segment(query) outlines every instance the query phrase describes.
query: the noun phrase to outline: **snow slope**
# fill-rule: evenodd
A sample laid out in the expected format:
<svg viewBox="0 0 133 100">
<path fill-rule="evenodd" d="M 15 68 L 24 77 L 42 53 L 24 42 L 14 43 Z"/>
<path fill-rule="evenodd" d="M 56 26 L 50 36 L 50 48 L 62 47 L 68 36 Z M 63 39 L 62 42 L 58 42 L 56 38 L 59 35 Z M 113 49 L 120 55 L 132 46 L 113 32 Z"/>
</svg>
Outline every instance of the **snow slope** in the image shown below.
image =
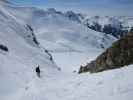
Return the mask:
<svg viewBox="0 0 133 100">
<path fill-rule="evenodd" d="M 120 27 L 121 22 L 119 21 L 120 20 L 114 17 L 104 16 L 106 17 L 97 16 L 93 16 L 95 17 L 91 16 L 93 17 L 87 18 L 86 17 L 85 24 L 87 20 L 89 24 L 92 25 L 95 23 L 97 23 L 101 25 L 103 28 L 104 26 L 105 25 L 111 24 L 113 27 L 121 28 Z"/>
<path fill-rule="evenodd" d="M 93 23 L 97 23 L 100 24 L 103 28 L 105 24 L 106 25 L 110 25 L 109 24 L 114 27 L 119 28 L 121 27 L 121 25 L 125 27 L 126 29 L 126 26 L 129 30 L 133 25 L 133 17 L 131 16 L 127 17 L 129 16 L 111 16 L 113 17 L 109 16 L 90 16 L 92 17 L 88 17 L 84 18 L 83 22 L 84 20 L 84 23 L 88 23 L 87 22 L 91 25 L 95 24 Z"/>
<path fill-rule="evenodd" d="M 63 75 L 58 75 L 55 77 L 51 77 L 53 78 L 39 80 L 34 84 L 29 84 L 29 88 L 26 90 L 20 91 L 17 96 L 19 97 L 16 99 L 12 98 L 15 100 L 58 100 L 86 100 L 90 99 L 97 100 L 119 100 L 117 99 L 126 100 L 132 100 L 133 88 L 132 82 L 133 84 L 132 77 L 132 66 L 129 66 L 129 67 L 113 71 L 109 71 L 97 74 L 89 75 L 91 74 L 76 75 L 72 75 L 70 76 L 62 74 Z"/>
<path fill-rule="evenodd" d="M 17 90 L 17 91 L 12 92 L 12 94 L 7 94 L 9 93 L 5 92 L 6 94 L 5 98 L 2 98 L 2 100 L 11 100 L 9 99 L 18 100 L 76 100 L 86 100 L 90 99 L 97 100 L 119 100 L 117 99 L 126 100 L 132 100 L 133 88 L 133 84 L 132 86 L 133 81 L 132 80 L 133 67 L 132 65 L 121 69 L 120 69 L 108 71 L 96 74 L 86 74 L 78 75 L 74 73 L 73 74 L 61 72 L 60 73 L 45 75 L 43 74 L 41 79 L 38 79 L 34 77 L 31 81 L 26 83 L 26 84 L 20 86 L 22 87 Z M 3 90 L 1 95 L 5 94 L 4 93 Z M 13 87 L 16 88 L 17 84 Z M 3 87 L 5 85 L 4 83 Z M 23 82 L 22 80 L 22 82 L 21 85 Z"/>
<path fill-rule="evenodd" d="M 111 16 L 113 17 L 109 16 L 91 16 L 93 17 L 89 17 L 83 18 L 85 19 L 81 22 L 86 26 L 96 31 L 98 31 L 108 34 L 110 34 L 115 37 L 119 38 L 126 34 L 126 33 L 130 32 L 133 27 L 133 17 L 131 16 Z"/>
<path fill-rule="evenodd" d="M 14 15 L 13 12 L 19 13 L 17 10 L 12 12 L 8 10 L 9 5 L 0 3 L 0 44 L 5 45 L 9 51 L 7 52 L 0 48 L 0 100 L 86 100 L 90 99 L 97 100 L 120 100 L 118 99 L 125 100 L 132 100 L 133 88 L 132 74 L 133 72 L 133 65 L 120 69 L 104 72 L 96 74 L 85 74 L 79 75 L 76 73 L 72 73 L 72 71 L 79 68 L 79 66 L 77 66 L 81 60 L 79 57 L 86 60 L 91 60 L 97 56 L 101 52 L 94 48 L 89 48 L 89 52 L 84 45 L 87 45 L 83 43 L 80 39 L 75 42 L 70 42 L 70 40 L 76 39 L 70 37 L 74 34 L 75 37 L 77 31 L 80 35 L 86 36 L 88 34 L 90 40 L 92 35 L 92 41 L 96 39 L 102 39 L 100 33 L 93 34 L 96 32 L 89 30 L 90 33 L 82 33 L 81 27 L 77 27 L 78 25 L 72 23 L 67 20 L 64 24 L 66 23 L 71 26 L 62 25 L 62 24 L 58 26 L 56 22 L 54 26 L 53 24 L 54 19 L 53 21 L 47 25 L 52 25 L 53 27 L 52 29 L 46 25 L 46 29 L 42 27 L 38 30 L 34 27 L 35 31 L 32 31 L 30 27 L 27 25 L 25 20 Z M 49 46 L 50 49 L 57 61 L 58 62 L 68 58 L 69 59 L 67 63 L 65 62 L 61 63 L 62 71 L 58 71 L 56 66 L 54 62 L 49 59 L 49 56 L 41 46 Z M 42 37 L 45 32 L 47 28 L 51 30 L 48 30 L 49 31 L 55 32 L 61 28 L 66 29 L 66 33 L 63 32 L 58 35 L 54 35 L 51 40 L 51 36 L 45 35 L 48 37 Z M 41 78 L 38 78 L 34 70 L 37 65 L 40 65 L 41 73 Z M 35 35 L 32 34 L 38 31 L 37 39 L 40 43 L 38 44 L 34 41 Z M 68 46 L 70 47 L 70 43 L 76 50 L 75 54 L 72 54 L 73 49 L 71 47 L 68 51 Z M 64 58 L 59 57 L 58 51 L 63 53 Z M 74 62 L 74 68 L 70 68 L 68 63 L 72 63 Z M 89 43 L 89 47 L 92 47 L 97 44 L 90 45 Z M 88 52 L 82 52 L 79 50 L 85 50 Z M 26 20 L 29 15 L 26 14 Z M 68 36 L 64 36 L 68 32 Z M 72 58 L 77 58 L 76 61 Z M 50 38 L 48 42 L 47 38 Z M 65 40 L 65 46 L 63 45 Z M 49 18 L 46 20 L 50 21 Z M 59 48 L 57 52 L 57 48 Z M 87 56 L 87 58 L 83 57 Z M 69 34 L 70 36 L 68 39 Z M 55 39 L 58 38 L 58 40 Z M 65 67 L 68 66 L 68 68 Z M 27 13 L 30 14 L 32 13 Z M 88 28 L 87 31 L 88 32 Z"/>
<path fill-rule="evenodd" d="M 6 7 L 8 11 L 18 18 L 23 20 L 31 25 L 35 31 L 36 34 L 39 40 L 43 46 L 50 50 L 60 50 L 64 51 L 64 49 L 70 50 L 71 48 L 71 51 L 77 50 L 79 51 L 86 50 L 89 48 L 106 48 L 111 45 L 112 42 L 116 40 L 113 36 L 104 34 L 104 33 L 97 32 L 90 29 L 89 29 L 80 23 L 75 21 L 74 20 L 75 17 L 72 17 L 72 19 L 69 19 L 70 15 L 73 12 L 69 12 L 65 14 L 64 14 L 53 9 L 43 10 L 37 8 L 31 7 L 23 7 L 10 6 Z M 68 14 L 69 16 L 67 16 Z M 84 46 L 85 45 L 87 46 Z"/>
<path fill-rule="evenodd" d="M 45 73 L 46 75 L 51 73 L 51 74 L 57 71 L 57 67 L 54 62 L 50 60 L 50 56 L 45 52 L 45 49 L 41 48 L 37 42 L 35 42 L 35 36 L 34 34 L 26 24 L 8 12 L 4 7 L 5 4 L 0 2 L 0 44 L 5 46 L 8 48 L 8 52 L 0 48 L 0 100 L 7 100 L 7 97 L 11 98 L 10 97 L 10 96 L 16 94 L 20 88 L 21 88 L 26 84 L 36 77 L 35 68 L 39 65 L 42 70 L 42 73 Z"/>
</svg>

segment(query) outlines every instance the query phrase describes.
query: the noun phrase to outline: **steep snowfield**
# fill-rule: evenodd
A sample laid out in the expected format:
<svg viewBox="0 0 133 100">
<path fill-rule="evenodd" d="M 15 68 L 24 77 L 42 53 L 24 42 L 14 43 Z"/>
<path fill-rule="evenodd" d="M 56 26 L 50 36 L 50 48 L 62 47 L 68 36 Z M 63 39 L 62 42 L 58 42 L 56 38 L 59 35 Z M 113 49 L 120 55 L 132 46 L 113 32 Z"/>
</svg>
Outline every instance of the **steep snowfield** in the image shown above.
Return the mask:
<svg viewBox="0 0 133 100">
<path fill-rule="evenodd" d="M 34 14 L 35 8 L 15 8 L 8 5 L 0 2 L 0 45 L 7 46 L 9 51 L 7 52 L 0 48 L 0 100 L 86 100 L 90 99 L 97 100 L 132 100 L 133 95 L 133 82 L 132 78 L 133 70 L 132 65 L 124 68 L 105 72 L 96 74 L 86 74 L 78 75 L 74 70 L 78 69 L 80 64 L 86 61 L 88 62 L 96 57 L 96 56 L 103 51 L 95 48 L 97 47 L 100 48 L 102 42 L 106 46 L 112 43 L 115 39 L 109 36 L 105 36 L 106 38 L 100 33 L 90 30 L 89 30 L 81 25 L 74 22 L 71 22 L 67 19 L 57 14 L 48 14 L 44 18 L 44 15 L 40 16 L 33 16 Z M 44 47 L 50 50 L 57 64 L 63 69 L 60 71 L 57 70 L 57 67 L 53 61 L 51 61 L 49 55 L 45 51 Z M 36 77 L 35 68 L 40 64 L 41 74 L 41 78 Z M 35 42 L 35 37 L 34 32 L 37 35 L 37 39 L 40 43 Z M 23 11 L 21 13 L 20 9 Z M 30 24 L 28 25 L 24 23 Z M 31 29 L 33 26 L 33 30 Z"/>
<path fill-rule="evenodd" d="M 126 100 L 132 100 L 133 89 L 132 80 L 133 67 L 132 65 L 124 68 L 105 72 L 91 75 L 92 74 L 84 74 L 80 75 L 61 72 L 60 73 L 48 74 L 43 73 L 41 79 L 38 79 L 31 70 L 30 67 L 28 70 L 25 63 L 23 64 L 18 63 L 18 59 L 14 60 L 9 60 L 9 57 L 8 57 L 8 62 L 5 62 L 5 67 L 7 68 L 0 70 L 6 72 L 4 76 L 1 72 L 2 77 L 0 79 L 1 85 L 0 94 L 0 98 L 3 100 L 11 100 L 9 99 L 18 100 L 76 100 L 87 100 L 91 98 L 93 98 L 93 100 L 107 100 L 105 99 L 112 100 L 119 100 L 117 99 Z M 9 70 L 6 66 L 10 66 L 14 66 L 15 69 Z M 13 70 L 14 73 L 10 74 Z M 0 59 L 1 62 L 4 59 Z M 91 57 L 93 57 L 92 55 L 91 53 Z M 7 59 L 5 56 L 6 60 L 7 60 Z"/>
<path fill-rule="evenodd" d="M 109 71 L 97 74 L 90 75 L 90 74 L 77 75 L 73 75 L 69 74 L 70 76 L 62 74 L 61 75 L 57 75 L 54 77 L 49 77 L 49 79 L 43 78 L 40 80 L 33 80 L 37 82 L 35 83 L 29 83 L 28 88 L 27 90 L 23 89 L 15 95 L 14 100 L 86 100 L 90 99 L 97 100 L 119 100 L 117 99 L 124 100 L 132 100 L 133 95 L 133 87 L 132 82 L 133 84 L 132 77 L 131 78 L 133 72 L 132 67 L 133 66 L 129 66 L 129 67 L 112 71 Z"/>
<path fill-rule="evenodd" d="M 37 8 L 31 7 L 19 7 L 9 6 L 11 7 L 6 7 L 8 11 L 18 18 L 23 20 L 31 25 L 35 31 L 36 34 L 39 40 L 43 46 L 50 50 L 64 50 L 65 49 L 70 50 L 71 48 L 71 51 L 77 50 L 79 51 L 86 50 L 89 48 L 106 48 L 111 45 L 111 43 L 115 41 L 116 39 L 113 37 L 109 35 L 105 35 L 104 33 L 96 32 L 90 29 L 89 29 L 80 23 L 73 21 L 70 19 L 69 19 L 67 15 L 57 11 L 53 9 L 43 10 Z M 70 14 L 70 13 L 71 12 L 67 13 Z"/>
<path fill-rule="evenodd" d="M 46 74 L 44 75 L 51 74 L 57 71 L 57 67 L 53 61 L 50 61 L 49 56 L 46 52 L 45 54 L 45 49 L 41 48 L 35 41 L 35 36 L 28 26 L 22 22 L 23 21 L 17 19 L 11 14 L 3 7 L 4 4 L 0 5 L 0 44 L 5 46 L 8 48 L 8 52 L 0 48 L 0 100 L 6 100 L 11 97 L 10 96 L 14 95 L 23 87 L 34 78 L 36 77 L 35 68 L 39 65 L 42 70 L 43 71 L 41 72 Z"/>
<path fill-rule="evenodd" d="M 50 74 L 47 75 L 43 73 L 41 79 L 36 78 L 38 77 L 33 76 L 30 81 L 24 80 L 26 79 L 23 75 L 23 73 L 16 74 L 19 76 L 13 75 L 7 76 L 2 78 L 9 78 L 10 82 L 10 86 L 8 82 L 6 83 L 2 81 L 1 80 L 2 87 L 0 94 L 1 94 L 0 98 L 3 100 L 11 100 L 9 99 L 18 100 L 76 100 L 86 100 L 90 99 L 97 100 L 119 100 L 117 99 L 126 100 L 132 100 L 133 88 L 132 81 L 133 65 L 120 69 L 109 71 L 104 72 L 96 74 L 84 74 L 80 75 L 61 72 L 60 73 Z M 32 76 L 31 75 L 30 71 L 27 71 L 27 75 Z M 24 65 L 18 65 L 23 69 Z M 12 81 L 13 81 L 17 82 L 16 83 L 15 85 Z M 20 79 L 15 78 L 20 76 Z M 6 87 L 6 92 L 5 90 Z"/>
<path fill-rule="evenodd" d="M 78 68 L 82 63 L 88 59 L 89 52 L 91 51 L 91 52 L 96 49 L 101 49 L 109 47 L 112 43 L 112 42 L 116 40 L 117 39 L 109 35 L 107 35 L 103 33 L 97 32 L 90 29 L 89 29 L 80 23 L 76 21 L 77 19 L 76 15 L 72 12 L 69 12 L 65 13 L 59 12 L 53 9 L 43 10 L 37 8 L 31 7 L 22 7 L 10 6 L 6 6 L 6 9 L 17 18 L 22 20 L 32 26 L 39 42 L 40 42 L 41 47 L 45 47 L 48 51 L 49 50 L 58 66 L 62 68 L 62 67 L 66 68 L 67 72 L 73 72 L 74 70 L 78 70 Z M 74 16 L 70 18 L 72 19 L 69 19 L 70 15 L 72 15 Z M 103 50 L 96 50 L 101 52 Z M 71 69 L 73 70 L 68 70 Z"/>
</svg>

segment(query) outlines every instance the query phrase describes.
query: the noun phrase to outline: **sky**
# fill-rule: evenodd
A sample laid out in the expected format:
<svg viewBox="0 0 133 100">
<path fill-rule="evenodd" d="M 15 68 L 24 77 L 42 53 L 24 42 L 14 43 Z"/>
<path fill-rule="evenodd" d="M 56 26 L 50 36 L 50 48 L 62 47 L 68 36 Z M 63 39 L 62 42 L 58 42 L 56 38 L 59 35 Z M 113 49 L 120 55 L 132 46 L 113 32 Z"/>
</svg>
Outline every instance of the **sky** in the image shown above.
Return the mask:
<svg viewBox="0 0 133 100">
<path fill-rule="evenodd" d="M 122 16 L 128 15 L 129 16 L 133 16 L 132 10 L 133 8 L 133 0 L 11 0 L 11 2 L 12 2 L 19 5 L 28 6 L 35 6 L 40 7 L 45 9 L 48 8 L 57 8 L 55 9 L 64 11 L 68 10 L 72 10 L 78 12 L 80 12 L 92 15 L 103 15 Z"/>
</svg>

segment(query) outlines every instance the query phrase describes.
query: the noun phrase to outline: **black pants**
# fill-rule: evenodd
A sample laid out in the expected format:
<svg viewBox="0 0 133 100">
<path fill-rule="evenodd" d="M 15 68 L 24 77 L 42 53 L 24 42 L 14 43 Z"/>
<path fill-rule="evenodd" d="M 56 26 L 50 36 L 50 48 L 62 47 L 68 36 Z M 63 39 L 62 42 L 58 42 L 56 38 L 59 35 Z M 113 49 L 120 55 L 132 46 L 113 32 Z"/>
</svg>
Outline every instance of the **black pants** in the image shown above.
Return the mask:
<svg viewBox="0 0 133 100">
<path fill-rule="evenodd" d="M 40 73 L 37 73 L 37 76 L 40 77 Z"/>
</svg>

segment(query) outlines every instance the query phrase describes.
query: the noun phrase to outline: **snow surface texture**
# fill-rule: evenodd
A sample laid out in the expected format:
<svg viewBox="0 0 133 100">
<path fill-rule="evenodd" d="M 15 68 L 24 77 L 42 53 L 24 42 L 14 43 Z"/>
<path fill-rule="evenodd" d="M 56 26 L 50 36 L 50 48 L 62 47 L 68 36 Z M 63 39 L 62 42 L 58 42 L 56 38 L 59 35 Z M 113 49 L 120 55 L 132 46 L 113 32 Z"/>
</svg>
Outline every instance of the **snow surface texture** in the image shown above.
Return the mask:
<svg viewBox="0 0 133 100">
<path fill-rule="evenodd" d="M 45 11 L 37 8 L 31 7 L 18 7 L 13 6 L 9 7 L 6 7 L 9 12 L 10 12 L 19 19 L 21 19 L 26 22 L 27 22 L 33 27 L 38 38 L 41 44 L 45 47 L 50 50 L 58 50 L 62 49 L 62 51 L 65 49 L 73 51 L 76 50 L 80 51 L 87 50 L 87 48 L 107 48 L 117 39 L 113 37 L 113 36 L 98 32 L 89 29 L 82 24 L 72 20 L 67 17 L 66 14 L 70 14 L 70 12 L 65 14 L 64 14 L 53 9 L 49 9 Z M 82 50 L 79 50 L 80 49 Z"/>
<path fill-rule="evenodd" d="M 87 17 L 83 19 L 82 23 L 89 28 L 96 31 L 101 32 L 112 35 L 112 36 L 117 38 L 119 39 L 127 34 L 127 33 L 132 32 L 133 28 L 133 17 L 123 16 L 114 16 L 116 17 L 107 16 L 103 17 L 99 16 L 95 16 L 91 17 L 87 18 L 89 17 Z"/>
<path fill-rule="evenodd" d="M 4 51 L 4 50 L 0 48 L 0 100 L 86 100 L 90 99 L 97 100 L 132 100 L 133 95 L 133 82 L 132 78 L 133 70 L 133 65 L 124 68 L 105 72 L 91 75 L 92 74 L 85 74 L 79 75 L 73 71 L 78 69 L 80 64 L 85 61 L 89 61 L 95 58 L 102 50 L 96 49 L 97 45 L 99 48 L 99 44 L 104 42 L 95 42 L 95 40 L 103 38 L 102 34 L 91 30 L 89 30 L 80 25 L 78 25 L 74 22 L 71 22 L 65 18 L 65 22 L 60 16 L 54 16 L 48 15 L 49 17 L 43 17 L 39 18 L 39 16 L 33 16 L 35 9 L 27 8 L 12 8 L 4 2 L 0 3 L 0 45 L 6 46 L 8 49 L 8 51 Z M 54 62 L 49 59 L 49 55 L 45 51 L 42 46 L 44 46 L 50 50 L 55 60 L 61 67 L 63 71 L 58 71 L 56 66 Z M 33 31 L 28 27 L 26 22 L 32 26 L 34 30 L 41 45 L 35 43 L 34 39 Z M 40 65 L 41 73 L 41 78 L 38 78 L 35 72 L 36 65 Z M 82 42 L 84 40 L 83 36 L 88 36 L 89 40 Z M 74 40 L 78 37 L 80 37 L 79 40 Z M 83 46 L 89 43 L 86 48 Z M 44 22 L 42 20 L 38 20 L 44 18 Z M 20 9 L 24 12 L 23 15 Z M 47 24 L 43 23 L 47 22 Z M 34 23 L 33 25 L 32 20 Z"/>
<path fill-rule="evenodd" d="M 10 96 L 16 94 L 19 90 L 22 87 L 36 76 L 36 73 L 34 72 L 36 67 L 39 65 L 42 70 L 45 74 L 52 73 L 57 71 L 57 67 L 52 60 L 51 62 L 48 54 L 44 52 L 44 49 L 39 47 L 33 40 L 33 34 L 31 30 L 27 27 L 27 25 L 22 22 L 12 15 L 0 4 L 0 44 L 5 46 L 8 48 L 8 52 L 1 49 L 0 50 L 0 100 L 7 100 L 6 96 L 10 98 Z"/>
<path fill-rule="evenodd" d="M 103 29 L 104 25 L 109 25 L 109 24 L 114 27 L 119 29 L 121 26 L 121 25 L 128 30 L 132 29 L 130 28 L 133 27 L 133 17 L 131 16 L 127 17 L 129 16 L 116 16 L 112 17 L 108 16 L 101 16 L 103 17 L 99 16 L 94 16 L 92 17 L 88 17 L 84 18 L 83 22 L 84 24 L 89 23 L 90 25 L 94 25 L 92 24 L 97 23 L 102 26 Z"/>
</svg>

